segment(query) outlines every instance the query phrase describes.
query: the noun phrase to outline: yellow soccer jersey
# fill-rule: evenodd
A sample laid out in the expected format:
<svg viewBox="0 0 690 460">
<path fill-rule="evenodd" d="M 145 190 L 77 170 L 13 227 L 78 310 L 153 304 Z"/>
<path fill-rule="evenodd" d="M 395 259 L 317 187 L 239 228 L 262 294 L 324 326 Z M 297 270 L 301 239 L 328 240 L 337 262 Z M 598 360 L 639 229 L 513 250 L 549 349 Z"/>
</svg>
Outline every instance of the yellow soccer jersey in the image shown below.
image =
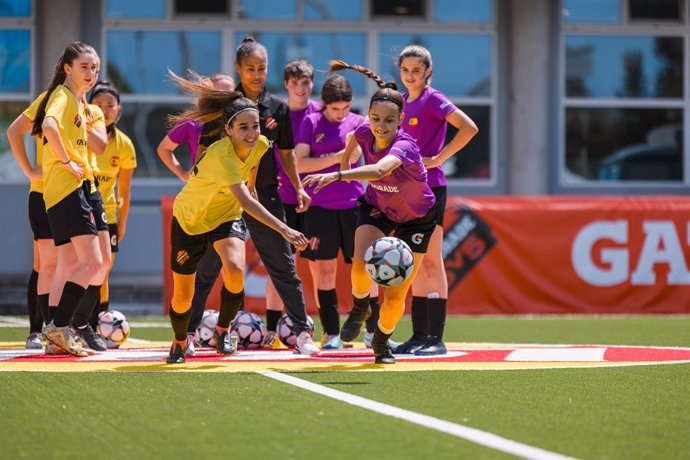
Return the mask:
<svg viewBox="0 0 690 460">
<path fill-rule="evenodd" d="M 89 172 L 86 177 L 91 181 L 91 186 L 90 193 L 94 194 L 97 190 L 94 180 L 98 173 L 98 156 L 94 151 L 87 147 L 89 168 Z M 88 104 L 88 108 L 92 116 L 92 122 L 87 127 L 87 132 L 92 128 L 101 128 L 105 130 L 106 128 L 104 115 L 100 107 L 94 104 Z"/>
<path fill-rule="evenodd" d="M 176 197 L 173 208 L 173 213 L 183 230 L 190 235 L 198 235 L 208 232 L 229 221 L 239 219 L 243 211 L 239 202 L 230 190 L 230 186 L 248 181 L 252 169 L 258 166 L 260 159 L 267 150 L 269 145 L 267 138 L 261 135 L 245 161 L 241 161 L 235 152 L 229 138 L 225 137 L 211 145 L 198 161 L 195 169 L 186 185 Z"/>
<path fill-rule="evenodd" d="M 129 137 L 116 128 L 113 136 L 109 141 L 106 147 L 105 152 L 101 155 L 96 155 L 98 169 L 96 173 L 96 178 L 99 183 L 99 187 L 105 208 L 107 221 L 110 223 L 117 223 L 117 209 L 118 205 L 115 190 L 118 175 L 121 169 L 135 169 L 137 165 L 135 152 L 133 144 Z"/>
<path fill-rule="evenodd" d="M 37 116 L 38 107 L 45 96 L 46 92 L 43 92 L 34 100 L 28 108 L 24 110 L 23 115 L 33 122 Z M 37 165 L 42 163 L 43 138 L 40 136 L 34 136 L 36 143 L 36 163 Z M 32 179 L 30 182 L 30 192 L 34 192 L 43 193 L 44 183 L 43 177 L 39 179 Z"/>
<path fill-rule="evenodd" d="M 46 107 L 46 118 L 51 117 L 56 120 L 62 141 L 69 158 L 84 167 L 87 179 L 90 175 L 91 171 L 87 161 L 87 138 L 85 106 L 77 100 L 73 93 L 66 86 L 58 85 L 51 95 Z M 61 164 L 49 143 L 43 145 L 43 156 L 42 161 L 44 180 L 44 198 L 46 205 L 46 209 L 49 209 L 82 185 L 82 181 L 78 179 Z"/>
</svg>

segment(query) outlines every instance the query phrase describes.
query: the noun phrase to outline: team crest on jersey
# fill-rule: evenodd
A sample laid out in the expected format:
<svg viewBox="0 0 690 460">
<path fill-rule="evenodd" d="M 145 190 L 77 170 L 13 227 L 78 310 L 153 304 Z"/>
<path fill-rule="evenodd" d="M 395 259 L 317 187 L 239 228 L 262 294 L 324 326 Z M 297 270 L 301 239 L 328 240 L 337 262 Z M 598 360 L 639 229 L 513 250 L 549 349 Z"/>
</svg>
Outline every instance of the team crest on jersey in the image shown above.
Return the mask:
<svg viewBox="0 0 690 460">
<path fill-rule="evenodd" d="M 275 129 L 278 125 L 278 124 L 274 118 L 275 117 L 270 116 L 266 118 L 265 123 L 265 127 L 270 130 L 271 130 Z"/>
<path fill-rule="evenodd" d="M 74 119 L 74 122 L 75 126 L 79 128 L 81 125 L 83 120 L 79 114 L 77 114 Z"/>
<path fill-rule="evenodd" d="M 418 118 L 414 117 L 411 117 L 408 122 L 409 125 L 412 126 L 416 126 L 418 123 Z"/>
<path fill-rule="evenodd" d="M 189 260 L 190 256 L 188 252 L 184 250 L 180 251 L 179 251 L 176 257 L 176 260 L 179 265 L 183 265 Z"/>
<path fill-rule="evenodd" d="M 309 248 L 313 251 L 319 250 L 318 249 L 318 247 L 320 243 L 320 239 L 316 237 L 311 237 L 309 240 Z"/>
<path fill-rule="evenodd" d="M 114 167 L 116 167 L 120 164 L 119 163 L 120 160 L 118 156 L 112 156 L 110 160 L 110 165 Z"/>
<path fill-rule="evenodd" d="M 381 217 L 381 212 L 380 210 L 376 208 L 372 208 L 369 212 L 369 216 L 377 219 Z"/>
<path fill-rule="evenodd" d="M 315 137 L 315 143 L 320 143 L 325 139 L 326 135 L 325 133 L 318 133 Z"/>
</svg>

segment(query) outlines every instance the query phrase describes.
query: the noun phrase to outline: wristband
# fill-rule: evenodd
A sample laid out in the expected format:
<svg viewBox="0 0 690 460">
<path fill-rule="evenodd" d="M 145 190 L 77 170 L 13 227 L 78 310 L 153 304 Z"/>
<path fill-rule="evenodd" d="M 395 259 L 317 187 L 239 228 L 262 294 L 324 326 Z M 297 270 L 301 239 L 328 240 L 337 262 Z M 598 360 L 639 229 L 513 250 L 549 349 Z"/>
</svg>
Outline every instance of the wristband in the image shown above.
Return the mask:
<svg viewBox="0 0 690 460">
<path fill-rule="evenodd" d="M 61 164 L 66 165 L 70 163 L 71 161 L 71 159 L 69 159 L 65 162 L 63 162 L 59 160 Z"/>
<path fill-rule="evenodd" d="M 342 172 L 340 171 L 338 171 L 338 174 L 337 181 L 341 181 L 342 179 Z"/>
</svg>

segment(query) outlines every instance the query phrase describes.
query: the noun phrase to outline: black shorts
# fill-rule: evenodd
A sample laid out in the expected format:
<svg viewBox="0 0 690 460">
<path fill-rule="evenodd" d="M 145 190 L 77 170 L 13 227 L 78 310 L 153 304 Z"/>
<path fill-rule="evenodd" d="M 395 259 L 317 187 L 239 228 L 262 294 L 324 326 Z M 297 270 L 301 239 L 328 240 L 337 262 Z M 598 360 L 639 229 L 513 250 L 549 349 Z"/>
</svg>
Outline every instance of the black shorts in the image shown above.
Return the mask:
<svg viewBox="0 0 690 460">
<path fill-rule="evenodd" d="M 432 207 L 426 215 L 403 223 L 397 223 L 390 220 L 378 209 L 365 202 L 361 197 L 358 212 L 358 221 L 357 226 L 368 225 L 372 225 L 379 229 L 387 236 L 394 236 L 402 240 L 409 245 L 413 253 L 426 253 L 431 237 L 435 229 L 437 220 L 436 215 L 436 206 Z"/>
<path fill-rule="evenodd" d="M 97 235 L 98 233 L 89 198 L 90 185 L 88 181 L 84 181 L 82 186 L 72 192 L 51 208 L 47 210 L 48 219 L 52 233 L 52 236 L 56 246 L 63 245 L 69 243 L 72 237 L 83 235 Z"/>
<path fill-rule="evenodd" d="M 104 205 L 100 191 L 96 191 L 95 193 L 90 194 L 89 198 L 90 200 L 96 225 L 97 231 L 109 231 L 109 227 L 106 216 Z"/>
<path fill-rule="evenodd" d="M 119 251 L 118 230 L 118 223 L 108 224 L 108 229 L 110 238 L 111 252 L 115 253 Z"/>
<path fill-rule="evenodd" d="M 331 260 L 337 258 L 338 253 L 341 249 L 346 263 L 350 263 L 354 253 L 354 236 L 357 226 L 357 208 L 338 210 L 327 209 L 317 206 L 312 206 L 305 212 L 304 227 L 304 234 L 309 240 L 309 246 L 301 252 L 301 256 L 310 260 Z"/>
<path fill-rule="evenodd" d="M 435 196 L 436 200 L 435 204 L 436 210 L 437 221 L 436 225 L 443 227 L 444 221 L 444 217 L 447 200 L 447 186 L 439 186 L 437 187 L 432 187 L 431 189 Z"/>
<path fill-rule="evenodd" d="M 38 192 L 32 191 L 29 195 L 28 205 L 30 225 L 33 233 L 34 240 L 47 239 L 52 239 L 52 234 L 48 220 L 43 194 Z"/>
<path fill-rule="evenodd" d="M 199 262 L 206 251 L 209 244 L 213 244 L 216 241 L 232 237 L 245 241 L 247 232 L 245 223 L 242 218 L 224 223 L 209 232 L 197 235 L 188 235 L 181 227 L 175 217 L 173 217 L 171 227 L 171 251 L 170 262 L 172 271 L 179 274 L 187 275 L 196 273 Z"/>
</svg>

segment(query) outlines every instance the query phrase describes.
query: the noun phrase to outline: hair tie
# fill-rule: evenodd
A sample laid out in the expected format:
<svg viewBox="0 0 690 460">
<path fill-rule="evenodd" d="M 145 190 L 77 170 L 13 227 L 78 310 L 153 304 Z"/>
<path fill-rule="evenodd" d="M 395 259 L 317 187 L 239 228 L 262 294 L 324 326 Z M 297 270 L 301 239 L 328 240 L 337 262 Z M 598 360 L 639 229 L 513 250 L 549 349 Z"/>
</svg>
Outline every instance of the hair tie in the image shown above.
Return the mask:
<svg viewBox="0 0 690 460">
<path fill-rule="evenodd" d="M 388 101 L 392 102 L 397 106 L 399 107 L 401 111 L 403 110 L 403 106 L 400 102 L 389 97 L 384 95 L 380 95 L 382 96 L 377 96 L 371 99 L 371 103 L 378 101 Z"/>
<path fill-rule="evenodd" d="M 233 114 L 228 120 L 226 124 L 227 125 L 229 126 L 231 122 L 235 117 L 244 112 L 252 110 L 257 112 L 258 113 L 259 113 L 258 109 L 254 107 L 249 107 L 242 109 Z"/>
</svg>

